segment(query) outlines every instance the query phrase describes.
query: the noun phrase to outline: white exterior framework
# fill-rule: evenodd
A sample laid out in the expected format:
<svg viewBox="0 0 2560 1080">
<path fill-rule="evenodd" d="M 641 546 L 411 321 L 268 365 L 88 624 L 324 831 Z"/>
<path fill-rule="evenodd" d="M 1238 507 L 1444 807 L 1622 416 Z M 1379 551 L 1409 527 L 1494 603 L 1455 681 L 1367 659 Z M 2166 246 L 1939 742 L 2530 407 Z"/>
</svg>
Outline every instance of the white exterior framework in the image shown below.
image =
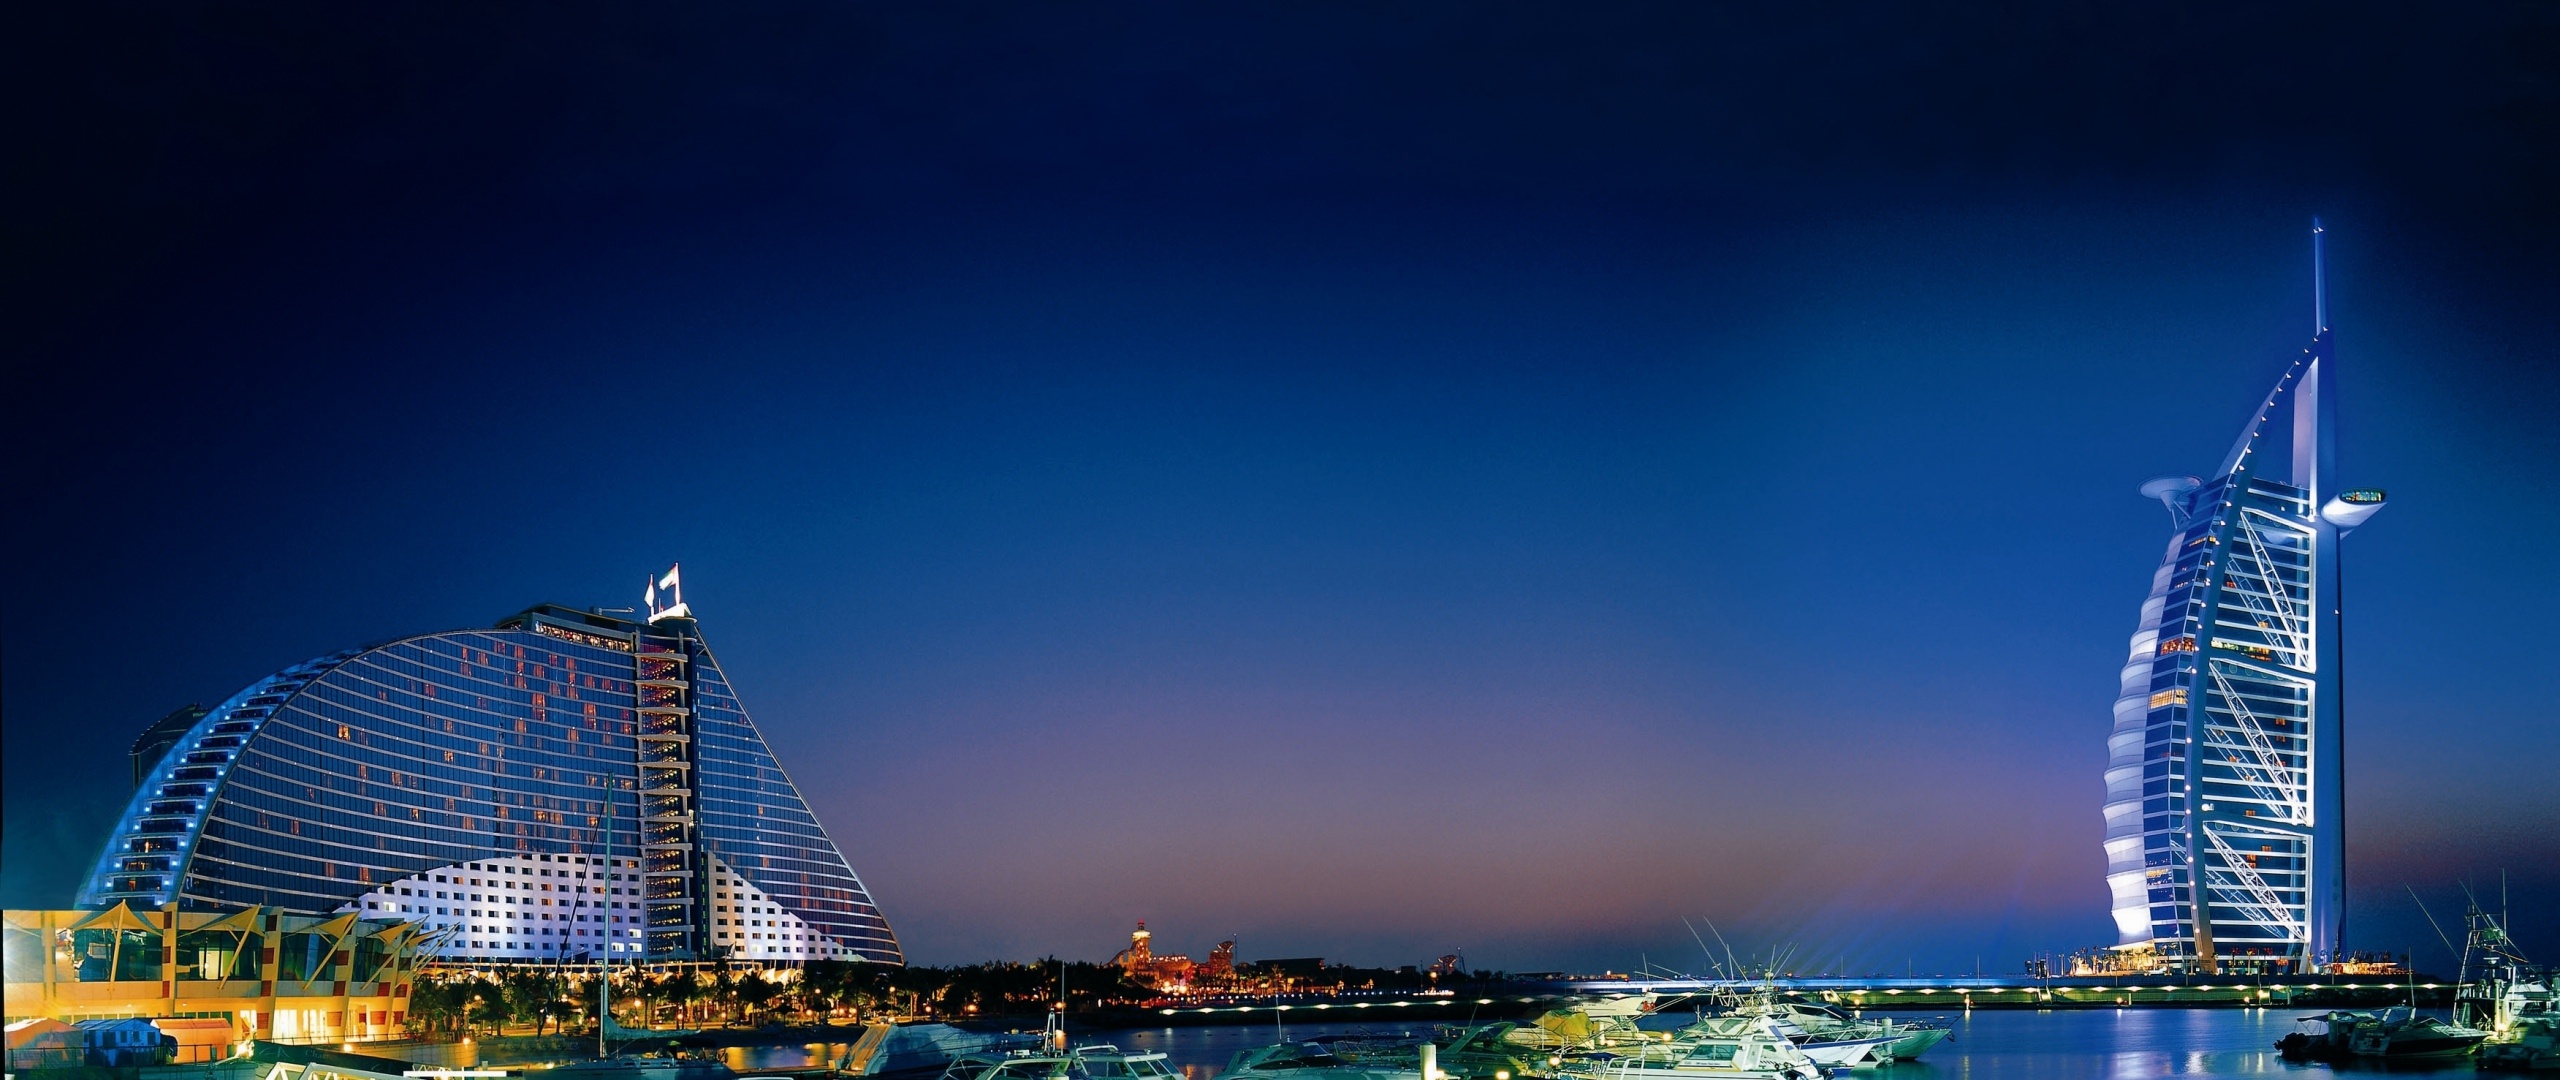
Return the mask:
<svg viewBox="0 0 2560 1080">
<path fill-rule="evenodd" d="M 2340 956 L 2344 892 L 2338 539 L 2382 506 L 2381 491 L 2334 489 L 2334 361 L 2323 296 L 2312 343 L 2276 383 L 2213 478 L 2167 477 L 2145 484 L 2143 494 L 2163 500 L 2177 529 L 2159 567 L 2125 666 L 2110 744 L 2106 846 L 2115 919 L 2125 946 L 2149 945 L 2173 964 L 2197 970 L 2317 971 Z M 2321 234 L 2315 222 L 2315 268 Z"/>
</svg>

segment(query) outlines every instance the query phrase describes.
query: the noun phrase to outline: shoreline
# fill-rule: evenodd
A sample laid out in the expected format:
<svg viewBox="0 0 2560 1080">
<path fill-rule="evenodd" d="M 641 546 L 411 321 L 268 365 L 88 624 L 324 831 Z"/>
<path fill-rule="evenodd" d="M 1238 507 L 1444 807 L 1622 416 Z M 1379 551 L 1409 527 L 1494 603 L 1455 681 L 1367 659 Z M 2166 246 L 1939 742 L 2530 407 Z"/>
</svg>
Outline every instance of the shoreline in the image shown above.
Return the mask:
<svg viewBox="0 0 2560 1080">
<path fill-rule="evenodd" d="M 1890 994 L 1858 991 L 1792 992 L 1787 997 L 1856 1012 L 1955 1014 L 1970 1011 L 2080 1011 L 2116 1009 L 2288 1010 L 2310 1008 L 2378 1008 L 2409 1003 L 2405 986 L 2307 987 L 2168 987 L 2148 985 L 2138 988 L 2008 988 Z M 1402 999 L 1397 1001 L 1195 1005 L 1167 1005 L 1080 1010 L 1066 1014 L 1070 1030 L 1109 1031 L 1258 1024 L 1417 1023 L 1456 1025 L 1527 1020 L 1561 1003 L 1566 995 L 1544 994 L 1489 998 Z M 355 1044 L 364 1052 L 397 1059 L 424 1052 L 417 1064 L 433 1064 L 448 1048 L 475 1047 L 475 1054 L 509 1056 L 553 1050 L 576 1056 L 593 1047 L 594 1032 L 590 1029 L 563 1034 L 486 1036 L 468 1040 L 405 1040 Z M 863 1023 L 836 1022 L 707 1029 L 674 1042 L 691 1049 L 849 1043 L 861 1034 Z M 977 1031 L 1038 1030 L 1045 1014 L 1030 1013 L 950 1019 L 916 1018 L 915 1023 L 945 1023 Z M 2421 1008 L 2443 1008 L 2453 1000 L 2451 984 L 2420 985 L 2416 997 Z M 1676 1003 L 1662 1011 L 1669 1015 L 1687 1011 Z"/>
</svg>

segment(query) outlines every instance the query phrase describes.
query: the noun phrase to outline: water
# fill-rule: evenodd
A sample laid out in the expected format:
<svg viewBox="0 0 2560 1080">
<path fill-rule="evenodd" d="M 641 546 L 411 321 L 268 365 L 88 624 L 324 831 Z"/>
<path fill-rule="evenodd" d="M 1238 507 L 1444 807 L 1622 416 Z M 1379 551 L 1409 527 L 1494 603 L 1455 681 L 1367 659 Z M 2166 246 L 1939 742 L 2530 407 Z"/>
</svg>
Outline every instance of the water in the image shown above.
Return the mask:
<svg viewBox="0 0 2560 1080">
<path fill-rule="evenodd" d="M 2296 1018 L 2321 1009 L 2126 1009 L 2034 1011 L 1982 1010 L 1945 1017 L 1954 1034 L 1918 1061 L 1894 1066 L 1880 1077 L 1942 1077 L 1982 1080 L 2015 1077 L 2055 1078 L 2059 1080 L 2114 1080 L 2166 1076 L 2230 1077 L 2289 1076 L 2312 1080 L 2333 1070 L 2329 1066 L 2286 1062 L 2271 1044 L 2297 1028 Z M 2394 1075 L 2477 1075 L 2468 1057 L 2426 1067 L 2392 1066 Z"/>
<path fill-rule="evenodd" d="M 2161 1076 L 2230 1077 L 2282 1076 L 2320 1080 L 2333 1070 L 2327 1065 L 2286 1063 L 2271 1045 L 2296 1028 L 2295 1019 L 2316 1009 L 2144 1009 L 2116 1010 L 1982 1010 L 1936 1017 L 1925 1013 L 1892 1013 L 1896 1017 L 1940 1020 L 1953 1030 L 1952 1038 L 1931 1049 L 1921 1060 L 1848 1075 L 1869 1080 L 2132 1080 Z M 1278 1042 L 1274 1026 L 1265 1024 L 1074 1031 L 1078 1044 L 1100 1042 L 1167 1053 L 1168 1062 L 1188 1080 L 1213 1080 L 1237 1051 Z M 742 1073 L 807 1065 L 844 1051 L 838 1046 L 732 1047 L 723 1060 Z M 1430 1025 L 1290 1024 L 1285 1031 L 1291 1039 L 1350 1033 L 1429 1034 Z M 2469 1058 L 2458 1058 L 2427 1066 L 2392 1065 L 2392 1075 L 2478 1075 Z"/>
<path fill-rule="evenodd" d="M 2318 1008 L 2060 1008 L 2056 1011 L 2012 1011 L 2008 1008 L 1985 1008 L 1969 1013 L 1888 1013 L 1901 1019 L 1934 1019 L 1954 1033 L 1915 1062 L 1847 1074 L 1874 1080 L 1996 1080 L 2025 1076 L 2038 1080 L 2133 1080 L 2137 1077 L 2283 1077 L 2318 1080 L 2333 1071 L 2326 1065 L 2298 1065 L 2276 1055 L 2276 1041 L 2295 1029 L 2294 1019 Z M 1213 1080 L 1236 1050 L 1276 1043 L 1270 1024 L 1080 1033 L 1077 1038 L 1161 1050 L 1186 1080 Z M 2466 1056 L 2424 1067 L 2393 1065 L 2390 1075 L 2479 1075 Z M 1353 1031 L 1406 1031 L 1398 1026 L 1360 1026 L 1356 1024 L 1289 1024 L 1292 1039 Z M 1429 1026 L 1412 1026 L 1419 1035 Z"/>
<path fill-rule="evenodd" d="M 2130 1009 L 2034 1011 L 1986 1010 L 1935 1017 L 1914 1013 L 1894 1013 L 1898 1017 L 1940 1019 L 1954 1034 L 1917 1061 L 1853 1075 L 1878 1080 L 2046 1078 L 2053 1080 L 2120 1080 L 2166 1076 L 2291 1076 L 2314 1080 L 2329 1067 L 2286 1063 L 2271 1045 L 2295 1027 L 2295 1016 L 2314 1010 Z M 1189 1080 L 1211 1080 L 1235 1050 L 1273 1042 L 1270 1026 L 1154 1029 L 1095 1036 L 1164 1051 Z M 2458 1059 L 2428 1070 L 2394 1066 L 2393 1074 L 2476 1074 L 2468 1059 Z M 1360 1025 L 1291 1025 L 1292 1036 L 1351 1032 Z"/>
</svg>

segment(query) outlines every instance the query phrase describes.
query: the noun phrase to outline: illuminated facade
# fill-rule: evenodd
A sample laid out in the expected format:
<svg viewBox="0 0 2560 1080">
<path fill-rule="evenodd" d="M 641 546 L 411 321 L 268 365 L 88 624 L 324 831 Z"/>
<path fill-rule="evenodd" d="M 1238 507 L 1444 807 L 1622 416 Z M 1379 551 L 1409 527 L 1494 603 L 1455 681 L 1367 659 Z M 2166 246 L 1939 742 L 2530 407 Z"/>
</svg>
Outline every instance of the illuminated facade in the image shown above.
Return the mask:
<svg viewBox="0 0 2560 1080">
<path fill-rule="evenodd" d="M 902 962 L 893 931 L 754 726 L 681 602 L 660 609 L 657 590 L 677 585 L 673 576 L 653 584 L 646 617 L 537 606 L 487 629 L 426 634 L 321 657 L 260 680 L 207 712 L 148 770 L 80 897 L 80 906 L 225 910 L 252 906 L 416 921 L 434 934 L 433 952 L 452 960 L 612 959 Z"/>
<path fill-rule="evenodd" d="M 2340 959 L 2344 892 L 2339 538 L 2380 509 L 2381 491 L 2339 489 L 2334 476 L 2335 361 L 2319 267 L 2320 230 L 2315 222 L 2315 336 L 2284 372 L 2212 477 L 2168 477 L 2146 483 L 2141 492 L 2166 504 L 2175 527 L 2134 634 L 2115 706 L 2105 809 L 2109 878 L 2122 950 L 2150 950 L 2166 967 L 2194 971 L 2317 971 Z"/>
<path fill-rule="evenodd" d="M 417 923 L 344 914 L 329 916 L 297 915 L 255 906 L 229 912 L 154 911 L 117 903 L 100 910 L 51 911 L 11 910 L 0 914 L 0 952 L 5 952 L 6 1014 L 9 1019 L 159 1018 L 162 1030 L 179 1036 L 180 1062 L 228 1056 L 235 1043 L 249 1039 L 288 1043 L 331 1043 L 399 1039 L 422 950 L 433 938 Z"/>
</svg>

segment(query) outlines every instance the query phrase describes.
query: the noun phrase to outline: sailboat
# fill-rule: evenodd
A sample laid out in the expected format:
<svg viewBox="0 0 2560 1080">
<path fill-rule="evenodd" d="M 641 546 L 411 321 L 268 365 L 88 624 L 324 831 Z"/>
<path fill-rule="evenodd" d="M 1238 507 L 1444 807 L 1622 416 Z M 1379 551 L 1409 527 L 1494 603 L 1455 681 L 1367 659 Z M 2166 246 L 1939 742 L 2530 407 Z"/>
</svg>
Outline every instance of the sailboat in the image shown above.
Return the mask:
<svg viewBox="0 0 2560 1080">
<path fill-rule="evenodd" d="M 716 1061 L 663 1055 L 632 1055 L 614 1051 L 617 1042 L 627 1051 L 634 1043 L 651 1042 L 662 1049 L 670 1040 L 699 1033 L 695 1030 L 635 1029 L 622 1026 L 613 1019 L 610 1004 L 610 968 L 598 976 L 598 1039 L 597 1060 L 567 1064 L 551 1070 L 549 1075 L 570 1080 L 731 1080 L 738 1075 L 726 1065 Z"/>
</svg>

